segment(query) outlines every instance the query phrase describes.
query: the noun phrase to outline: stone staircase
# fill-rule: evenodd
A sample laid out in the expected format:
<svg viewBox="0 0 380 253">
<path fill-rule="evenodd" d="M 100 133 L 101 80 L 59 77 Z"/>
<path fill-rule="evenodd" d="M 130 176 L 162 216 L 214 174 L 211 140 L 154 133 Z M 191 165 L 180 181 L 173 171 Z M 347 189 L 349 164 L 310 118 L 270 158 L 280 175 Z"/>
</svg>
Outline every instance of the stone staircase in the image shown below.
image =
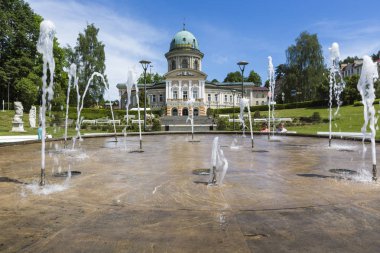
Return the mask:
<svg viewBox="0 0 380 253">
<path fill-rule="evenodd" d="M 186 123 L 186 121 L 188 117 L 186 116 L 164 116 L 160 118 L 161 122 L 161 125 L 164 131 L 191 131 L 191 126 L 190 122 Z M 194 131 L 208 131 L 216 129 L 216 125 L 214 125 L 213 120 L 212 118 L 208 118 L 207 116 L 196 116 L 198 117 L 194 117 Z"/>
</svg>

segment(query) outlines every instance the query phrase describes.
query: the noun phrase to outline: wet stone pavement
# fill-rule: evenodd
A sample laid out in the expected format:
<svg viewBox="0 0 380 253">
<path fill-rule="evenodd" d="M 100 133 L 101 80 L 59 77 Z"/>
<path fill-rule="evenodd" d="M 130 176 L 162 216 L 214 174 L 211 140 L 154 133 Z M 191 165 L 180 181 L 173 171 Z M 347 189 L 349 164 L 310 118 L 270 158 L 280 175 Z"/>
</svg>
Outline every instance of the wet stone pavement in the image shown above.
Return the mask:
<svg viewBox="0 0 380 253">
<path fill-rule="evenodd" d="M 62 150 L 63 143 L 49 143 L 46 158 L 47 186 L 43 190 L 38 187 L 40 171 L 40 144 L 20 145 L 0 148 L 0 252 L 380 252 L 380 184 L 371 182 L 371 154 L 369 144 L 367 153 L 363 155 L 361 142 L 334 140 L 333 146 L 328 148 L 328 139 L 292 137 L 276 137 L 278 141 L 268 142 L 267 136 L 255 136 L 255 153 L 250 147 L 250 139 L 232 135 L 219 135 L 219 142 L 230 165 L 222 186 L 206 186 L 208 176 L 193 171 L 206 171 L 210 166 L 212 142 L 215 135 L 195 135 L 201 142 L 189 142 L 191 135 L 176 135 L 143 136 L 143 153 L 129 153 L 139 147 L 138 137 L 119 138 L 119 143 L 112 142 L 113 138 L 99 138 L 85 139 L 78 147 L 76 152 Z M 82 172 L 69 179 L 55 176 L 69 169 Z"/>
</svg>

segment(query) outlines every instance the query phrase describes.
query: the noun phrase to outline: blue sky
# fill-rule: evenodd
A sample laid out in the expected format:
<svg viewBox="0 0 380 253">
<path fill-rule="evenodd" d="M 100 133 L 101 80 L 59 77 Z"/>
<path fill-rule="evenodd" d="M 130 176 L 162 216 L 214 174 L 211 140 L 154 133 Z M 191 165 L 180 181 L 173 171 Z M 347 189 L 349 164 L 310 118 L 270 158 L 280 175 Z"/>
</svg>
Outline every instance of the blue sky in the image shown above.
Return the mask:
<svg viewBox="0 0 380 253">
<path fill-rule="evenodd" d="M 307 1 L 296 0 L 260 1 L 256 0 L 224 1 L 195 0 L 191 1 L 129 0 L 120 1 L 112 0 L 93 0 L 89 1 L 69 0 L 26 0 L 35 12 L 54 22 L 57 28 L 57 37 L 62 46 L 68 44 L 74 46 L 78 33 L 83 31 L 87 23 L 94 23 L 100 30 L 99 38 L 106 44 L 106 71 L 111 87 L 110 96 L 116 99 L 118 95 L 115 87 L 117 83 L 126 81 L 128 69 L 132 68 L 141 71 L 138 61 L 143 58 L 151 60 L 153 67 L 152 71 L 164 74 L 167 68 L 164 54 L 168 51 L 170 42 L 175 33 L 182 29 L 182 24 L 185 20 L 187 30 L 191 31 L 198 40 L 200 49 L 205 55 L 203 62 L 203 71 L 207 73 L 209 80 L 215 78 L 222 82 L 228 72 L 239 70 L 235 62 L 242 60 L 248 61 L 247 70 L 254 69 L 261 77 L 264 82 L 267 78 L 267 57 L 272 55 L 274 66 L 286 62 L 285 51 L 302 31 L 317 33 L 326 58 L 328 57 L 328 47 L 334 42 L 339 42 L 342 57 L 376 53 L 380 48 L 380 0 L 346 1 L 331 0 Z"/>
</svg>

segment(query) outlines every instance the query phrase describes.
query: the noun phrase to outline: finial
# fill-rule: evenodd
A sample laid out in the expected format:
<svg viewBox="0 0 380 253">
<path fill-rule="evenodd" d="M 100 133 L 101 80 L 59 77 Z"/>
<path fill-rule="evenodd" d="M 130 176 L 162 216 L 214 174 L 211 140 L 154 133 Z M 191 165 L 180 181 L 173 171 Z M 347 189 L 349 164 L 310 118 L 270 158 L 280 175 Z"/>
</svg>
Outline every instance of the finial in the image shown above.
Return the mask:
<svg viewBox="0 0 380 253">
<path fill-rule="evenodd" d="M 184 17 L 183 26 L 183 31 L 185 31 L 186 30 L 185 26 L 186 26 L 185 22 L 185 18 Z"/>
</svg>

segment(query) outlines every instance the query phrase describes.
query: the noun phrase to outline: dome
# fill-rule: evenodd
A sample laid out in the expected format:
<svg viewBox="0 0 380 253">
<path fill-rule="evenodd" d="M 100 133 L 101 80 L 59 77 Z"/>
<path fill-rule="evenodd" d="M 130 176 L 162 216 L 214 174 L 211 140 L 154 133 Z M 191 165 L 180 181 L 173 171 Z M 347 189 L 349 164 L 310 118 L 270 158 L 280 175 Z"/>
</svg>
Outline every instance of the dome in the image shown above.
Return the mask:
<svg viewBox="0 0 380 253">
<path fill-rule="evenodd" d="M 175 35 L 171 42 L 170 46 L 170 50 L 177 48 L 191 48 L 199 50 L 197 39 L 195 37 L 191 32 L 184 30 L 183 30 L 179 32 L 175 34 Z"/>
</svg>

